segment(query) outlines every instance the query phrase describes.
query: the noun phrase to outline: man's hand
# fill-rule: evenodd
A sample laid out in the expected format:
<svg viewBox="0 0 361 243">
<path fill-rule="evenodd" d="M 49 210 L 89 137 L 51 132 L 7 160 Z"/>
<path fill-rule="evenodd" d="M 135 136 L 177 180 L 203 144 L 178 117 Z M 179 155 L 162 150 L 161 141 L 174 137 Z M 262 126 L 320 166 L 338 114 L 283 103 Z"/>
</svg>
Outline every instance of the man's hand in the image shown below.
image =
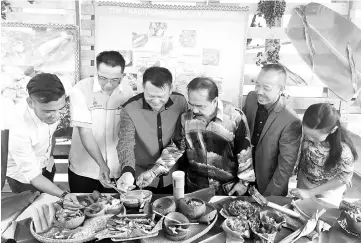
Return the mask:
<svg viewBox="0 0 361 243">
<path fill-rule="evenodd" d="M 100 166 L 99 176 L 99 180 L 104 187 L 109 188 L 111 188 L 104 183 L 101 182 L 104 181 L 107 183 L 111 183 L 110 176 L 109 178 L 110 171 L 109 167 L 105 164 L 104 164 Z"/>
<path fill-rule="evenodd" d="M 306 189 L 302 189 L 296 188 L 297 189 L 292 189 L 290 192 L 290 194 L 301 199 L 305 199 L 309 198 L 313 196 L 311 192 L 310 191 Z"/>
<path fill-rule="evenodd" d="M 233 187 L 231 191 L 230 191 L 228 195 L 230 196 L 234 194 L 236 192 L 237 192 L 239 196 L 240 196 L 246 193 L 248 189 L 247 185 L 246 187 L 241 181 L 237 183 L 233 186 Z"/>
<path fill-rule="evenodd" d="M 155 178 L 155 174 L 148 170 L 140 174 L 136 181 L 136 185 L 140 188 L 144 188 L 150 185 Z"/>
<path fill-rule="evenodd" d="M 84 206 L 79 203 L 76 196 L 73 194 L 69 193 L 64 197 L 63 204 L 64 209 L 75 210 L 83 208 Z"/>
<path fill-rule="evenodd" d="M 36 233 L 41 233 L 46 231 L 50 229 L 54 223 L 56 210 L 54 205 L 53 203 L 51 204 L 45 204 L 32 208 L 31 215 L 32 213 L 32 217 L 34 224 Z"/>
<path fill-rule="evenodd" d="M 117 188 L 122 191 L 126 192 L 130 190 L 134 189 L 134 186 L 133 186 L 135 179 L 132 174 L 133 173 L 127 172 L 126 172 L 118 179 L 117 184 Z"/>
</svg>

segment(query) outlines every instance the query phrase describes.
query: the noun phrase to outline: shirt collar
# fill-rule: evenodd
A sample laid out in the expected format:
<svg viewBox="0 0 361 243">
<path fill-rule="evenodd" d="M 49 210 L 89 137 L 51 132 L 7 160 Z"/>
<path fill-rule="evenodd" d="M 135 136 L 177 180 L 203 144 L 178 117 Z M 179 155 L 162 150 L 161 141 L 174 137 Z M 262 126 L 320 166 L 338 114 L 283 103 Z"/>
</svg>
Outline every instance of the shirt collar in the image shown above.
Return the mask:
<svg viewBox="0 0 361 243">
<path fill-rule="evenodd" d="M 214 117 L 220 120 L 223 121 L 223 117 L 224 111 L 223 103 L 218 97 L 217 106 L 216 117 Z"/>
<path fill-rule="evenodd" d="M 27 109 L 30 116 L 36 125 L 38 127 L 44 124 L 38 117 L 35 113 L 33 109 L 31 109 L 28 105 Z"/>
<path fill-rule="evenodd" d="M 152 111 L 152 109 L 148 103 L 146 101 L 144 97 L 144 93 L 142 93 L 143 107 L 143 109 L 150 110 Z M 167 102 L 164 107 L 166 111 L 170 106 L 172 106 L 174 104 L 171 98 L 169 97 L 168 101 Z"/>
<path fill-rule="evenodd" d="M 98 75 L 96 74 L 97 75 L 93 77 L 93 92 L 97 92 L 102 91 L 101 87 L 98 80 Z M 123 91 L 122 85 L 123 79 L 122 81 L 117 87 L 115 90 L 119 90 L 117 91 L 121 92 Z"/>
<path fill-rule="evenodd" d="M 263 106 L 267 111 L 269 115 L 280 102 L 280 100 L 281 96 L 279 96 L 276 102 L 271 105 L 263 105 Z M 260 106 L 259 102 L 258 105 L 259 106 Z"/>
</svg>

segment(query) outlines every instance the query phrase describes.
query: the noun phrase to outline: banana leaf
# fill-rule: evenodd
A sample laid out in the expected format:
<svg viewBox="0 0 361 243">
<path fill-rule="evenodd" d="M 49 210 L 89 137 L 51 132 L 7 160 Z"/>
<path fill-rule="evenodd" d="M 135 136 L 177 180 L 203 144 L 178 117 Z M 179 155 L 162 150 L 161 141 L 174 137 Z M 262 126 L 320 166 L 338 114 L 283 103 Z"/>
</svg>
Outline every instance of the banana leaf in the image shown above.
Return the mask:
<svg viewBox="0 0 361 243">
<path fill-rule="evenodd" d="M 287 28 L 287 34 L 298 53 L 320 79 L 341 99 L 354 105 L 361 106 L 361 30 L 354 24 L 339 14 L 328 8 L 318 3 L 309 3 L 311 4 L 295 7 Z"/>
</svg>

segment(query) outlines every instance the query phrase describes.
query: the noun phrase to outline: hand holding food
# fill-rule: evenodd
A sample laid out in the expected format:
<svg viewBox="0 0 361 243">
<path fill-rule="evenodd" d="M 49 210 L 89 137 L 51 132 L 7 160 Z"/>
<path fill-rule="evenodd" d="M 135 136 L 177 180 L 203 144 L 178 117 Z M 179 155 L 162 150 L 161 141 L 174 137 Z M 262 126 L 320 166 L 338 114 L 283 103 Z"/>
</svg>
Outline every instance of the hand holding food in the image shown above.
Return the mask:
<svg viewBox="0 0 361 243">
<path fill-rule="evenodd" d="M 110 170 L 108 166 L 105 164 L 100 166 L 99 175 L 99 180 L 102 184 L 104 187 L 108 188 L 110 187 L 105 184 L 107 183 L 111 183 L 109 175 L 110 174 Z M 103 181 L 107 182 L 103 184 L 102 181 Z"/>
<path fill-rule="evenodd" d="M 55 220 L 55 215 L 56 211 L 55 204 L 44 204 L 33 208 L 32 209 L 31 213 L 35 228 L 35 232 L 40 233 L 46 231 L 52 227 Z"/>
<path fill-rule="evenodd" d="M 117 184 L 117 188 L 122 191 L 126 192 L 135 188 L 133 185 L 135 180 L 133 176 L 130 172 L 126 172 L 118 179 Z"/>
<path fill-rule="evenodd" d="M 235 193 L 236 193 L 241 196 L 242 195 L 243 195 L 247 192 L 248 188 L 247 186 L 243 184 L 243 182 L 239 181 L 241 182 L 236 183 L 233 187 L 231 191 L 230 191 L 228 195 L 230 196 L 234 194 Z"/>
<path fill-rule="evenodd" d="M 301 199 L 305 199 L 309 198 L 313 196 L 310 192 L 310 191 L 306 189 L 302 189 L 297 188 L 290 190 L 290 194 Z"/>
<path fill-rule="evenodd" d="M 139 188 L 144 188 L 148 186 L 152 183 L 156 176 L 155 173 L 148 170 L 140 174 L 138 178 L 137 179 L 136 183 Z"/>
<path fill-rule="evenodd" d="M 69 193 L 65 195 L 63 202 L 63 206 L 65 209 L 76 210 L 83 208 L 85 207 L 81 204 L 79 202 L 77 198 L 74 194 L 70 193 Z"/>
</svg>

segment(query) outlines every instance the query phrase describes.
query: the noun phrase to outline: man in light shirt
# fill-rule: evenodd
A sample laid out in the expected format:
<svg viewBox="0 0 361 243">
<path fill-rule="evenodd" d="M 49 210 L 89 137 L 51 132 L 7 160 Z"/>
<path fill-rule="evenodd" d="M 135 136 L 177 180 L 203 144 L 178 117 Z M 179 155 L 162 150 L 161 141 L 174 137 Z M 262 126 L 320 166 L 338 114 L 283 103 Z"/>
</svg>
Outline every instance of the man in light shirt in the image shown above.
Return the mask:
<svg viewBox="0 0 361 243">
<path fill-rule="evenodd" d="M 71 124 L 73 127 L 72 143 L 69 157 L 70 165 L 68 172 L 69 178 L 69 183 L 71 192 L 87 192 L 91 193 L 95 190 L 102 192 L 111 192 L 107 187 L 105 182 L 109 183 L 111 178 L 118 179 L 121 171 L 117 155 L 116 147 L 118 140 L 121 107 L 127 100 L 133 96 L 133 91 L 129 85 L 121 82 L 124 76 L 125 61 L 122 55 L 116 51 L 104 51 L 96 57 L 97 73 L 94 77 L 86 78 L 75 85 L 70 95 L 71 119 Z"/>
<path fill-rule="evenodd" d="M 35 76 L 31 79 L 27 85 L 28 94 L 27 105 L 18 115 L 18 119 L 11 128 L 9 134 L 9 149 L 7 171 L 7 179 L 10 187 L 13 192 L 18 193 L 28 190 L 45 192 L 79 205 L 75 195 L 62 190 L 52 182 L 54 177 L 55 171 L 54 161 L 51 155 L 53 143 L 53 135 L 58 125 L 60 116 L 65 106 L 65 89 L 59 78 L 55 74 L 43 73 Z"/>
</svg>

